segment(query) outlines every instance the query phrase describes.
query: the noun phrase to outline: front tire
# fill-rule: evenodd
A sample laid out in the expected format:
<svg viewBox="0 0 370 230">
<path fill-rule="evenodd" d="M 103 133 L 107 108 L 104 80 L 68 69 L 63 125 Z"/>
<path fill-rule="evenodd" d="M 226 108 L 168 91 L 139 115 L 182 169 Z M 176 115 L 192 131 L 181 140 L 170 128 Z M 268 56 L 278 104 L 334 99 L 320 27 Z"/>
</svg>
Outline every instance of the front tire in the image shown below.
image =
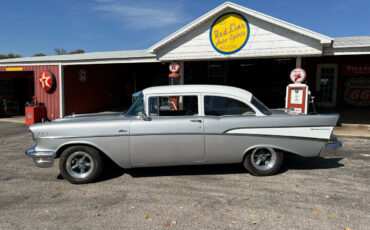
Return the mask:
<svg viewBox="0 0 370 230">
<path fill-rule="evenodd" d="M 59 163 L 60 172 L 64 179 L 68 181 L 73 184 L 80 184 L 89 183 L 96 180 L 101 174 L 103 169 L 103 162 L 101 157 L 98 151 L 92 147 L 84 146 L 73 146 L 64 150 L 61 156 Z"/>
<path fill-rule="evenodd" d="M 253 175 L 258 176 L 267 176 L 275 174 L 280 168 L 283 162 L 283 153 L 280 151 L 276 151 L 275 149 L 267 147 L 259 147 L 259 148 L 252 149 L 254 150 L 248 152 L 244 160 L 244 165 L 247 170 Z"/>
</svg>

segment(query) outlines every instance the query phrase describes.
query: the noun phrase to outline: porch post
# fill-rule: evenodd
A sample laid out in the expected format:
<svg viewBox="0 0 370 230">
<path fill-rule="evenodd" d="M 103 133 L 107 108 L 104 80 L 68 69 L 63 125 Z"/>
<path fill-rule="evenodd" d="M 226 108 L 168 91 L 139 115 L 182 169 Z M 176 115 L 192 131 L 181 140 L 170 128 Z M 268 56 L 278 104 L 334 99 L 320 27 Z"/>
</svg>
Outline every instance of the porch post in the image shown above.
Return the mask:
<svg viewBox="0 0 370 230">
<path fill-rule="evenodd" d="M 301 68 L 302 59 L 301 56 L 297 56 L 296 59 L 296 68 Z"/>
<path fill-rule="evenodd" d="M 180 61 L 180 74 L 179 72 L 180 76 L 180 85 L 183 85 L 184 83 L 184 76 L 185 78 L 184 74 L 185 70 L 184 72 L 184 61 Z"/>
<path fill-rule="evenodd" d="M 59 117 L 62 118 L 64 117 L 64 112 L 65 114 L 64 107 L 64 72 L 63 67 L 61 62 L 59 62 Z"/>
</svg>

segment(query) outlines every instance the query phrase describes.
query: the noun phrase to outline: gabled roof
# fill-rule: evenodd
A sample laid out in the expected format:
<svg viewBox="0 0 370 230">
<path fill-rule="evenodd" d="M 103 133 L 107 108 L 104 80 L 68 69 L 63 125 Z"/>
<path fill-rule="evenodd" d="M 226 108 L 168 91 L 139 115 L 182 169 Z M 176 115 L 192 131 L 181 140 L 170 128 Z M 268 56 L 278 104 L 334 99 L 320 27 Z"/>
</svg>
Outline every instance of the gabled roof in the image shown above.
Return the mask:
<svg viewBox="0 0 370 230">
<path fill-rule="evenodd" d="M 320 41 L 323 46 L 330 46 L 333 40 L 334 39 L 326 36 L 304 28 L 298 26 L 276 18 L 270 16 L 250 9 L 231 2 L 226 2 L 221 5 L 198 18 L 182 28 L 165 38 L 148 49 L 149 52 L 154 53 L 159 49 L 164 46 L 170 43 L 174 40 L 184 35 L 208 20 L 212 17 L 224 11 L 229 9 L 233 10 L 252 16 L 256 18 L 273 24 L 303 35 Z"/>
</svg>

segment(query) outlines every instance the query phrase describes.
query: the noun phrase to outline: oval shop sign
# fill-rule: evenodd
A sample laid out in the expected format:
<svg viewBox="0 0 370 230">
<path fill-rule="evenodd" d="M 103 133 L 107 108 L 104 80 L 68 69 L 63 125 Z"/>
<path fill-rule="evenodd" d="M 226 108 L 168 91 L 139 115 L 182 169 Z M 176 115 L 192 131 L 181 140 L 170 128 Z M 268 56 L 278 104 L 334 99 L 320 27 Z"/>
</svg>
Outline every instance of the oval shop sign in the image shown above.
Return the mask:
<svg viewBox="0 0 370 230">
<path fill-rule="evenodd" d="M 237 52 L 243 48 L 249 39 L 250 31 L 249 23 L 244 16 L 238 13 L 225 13 L 217 18 L 214 22 L 210 30 L 210 41 L 214 49 L 218 52 L 224 54 L 232 54 Z"/>
</svg>

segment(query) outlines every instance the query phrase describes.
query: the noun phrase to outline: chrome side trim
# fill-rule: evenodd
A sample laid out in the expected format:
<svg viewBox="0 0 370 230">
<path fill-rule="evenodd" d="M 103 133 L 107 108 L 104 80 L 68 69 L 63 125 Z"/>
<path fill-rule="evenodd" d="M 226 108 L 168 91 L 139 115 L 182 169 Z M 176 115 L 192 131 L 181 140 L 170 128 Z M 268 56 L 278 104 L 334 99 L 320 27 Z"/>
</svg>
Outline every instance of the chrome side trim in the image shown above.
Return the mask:
<svg viewBox="0 0 370 230">
<path fill-rule="evenodd" d="M 204 135 L 204 133 L 149 133 L 131 134 L 127 134 L 123 132 L 121 133 L 123 134 L 105 135 L 98 135 L 80 136 L 56 136 L 58 137 L 52 136 L 41 137 L 38 139 L 61 139 L 80 138 L 89 138 L 106 137 L 112 137 L 127 136 L 125 137 L 132 136 L 140 136 L 159 135 Z"/>
<path fill-rule="evenodd" d="M 255 129 L 272 128 L 301 128 L 306 128 L 313 127 L 311 128 L 322 127 L 329 127 L 331 125 L 314 125 L 316 126 L 308 125 L 301 125 L 299 126 L 256 126 L 244 127 L 240 127 L 228 129 L 224 131 L 225 133 L 233 130 L 242 129 Z"/>
<path fill-rule="evenodd" d="M 50 136 L 40 137 L 36 139 L 62 139 L 79 138 L 88 138 L 105 137 L 110 137 L 125 136 L 129 136 L 124 134 L 126 133 L 122 132 L 121 134 L 102 135 L 95 135 L 79 136 Z"/>
<path fill-rule="evenodd" d="M 51 152 L 37 152 L 36 149 L 36 145 L 31 148 L 27 149 L 25 152 L 26 155 L 33 158 L 34 162 L 37 166 L 41 168 L 45 168 L 52 167 L 53 165 L 56 154 L 57 153 Z"/>
<path fill-rule="evenodd" d="M 168 135 L 212 135 L 233 136 L 251 136 L 266 137 L 277 138 L 298 139 L 311 140 L 327 142 L 329 140 L 325 138 L 300 137 L 298 136 L 277 135 L 271 134 L 273 135 L 265 134 L 256 134 L 234 133 L 183 133 L 139 133 L 141 134 L 121 135 L 102 135 L 80 136 L 67 136 L 51 137 L 53 136 L 47 137 L 42 137 L 39 139 L 61 139 L 82 138 L 88 138 L 109 137 L 114 137 L 123 136 L 127 137 L 132 136 L 149 136 Z"/>
</svg>

